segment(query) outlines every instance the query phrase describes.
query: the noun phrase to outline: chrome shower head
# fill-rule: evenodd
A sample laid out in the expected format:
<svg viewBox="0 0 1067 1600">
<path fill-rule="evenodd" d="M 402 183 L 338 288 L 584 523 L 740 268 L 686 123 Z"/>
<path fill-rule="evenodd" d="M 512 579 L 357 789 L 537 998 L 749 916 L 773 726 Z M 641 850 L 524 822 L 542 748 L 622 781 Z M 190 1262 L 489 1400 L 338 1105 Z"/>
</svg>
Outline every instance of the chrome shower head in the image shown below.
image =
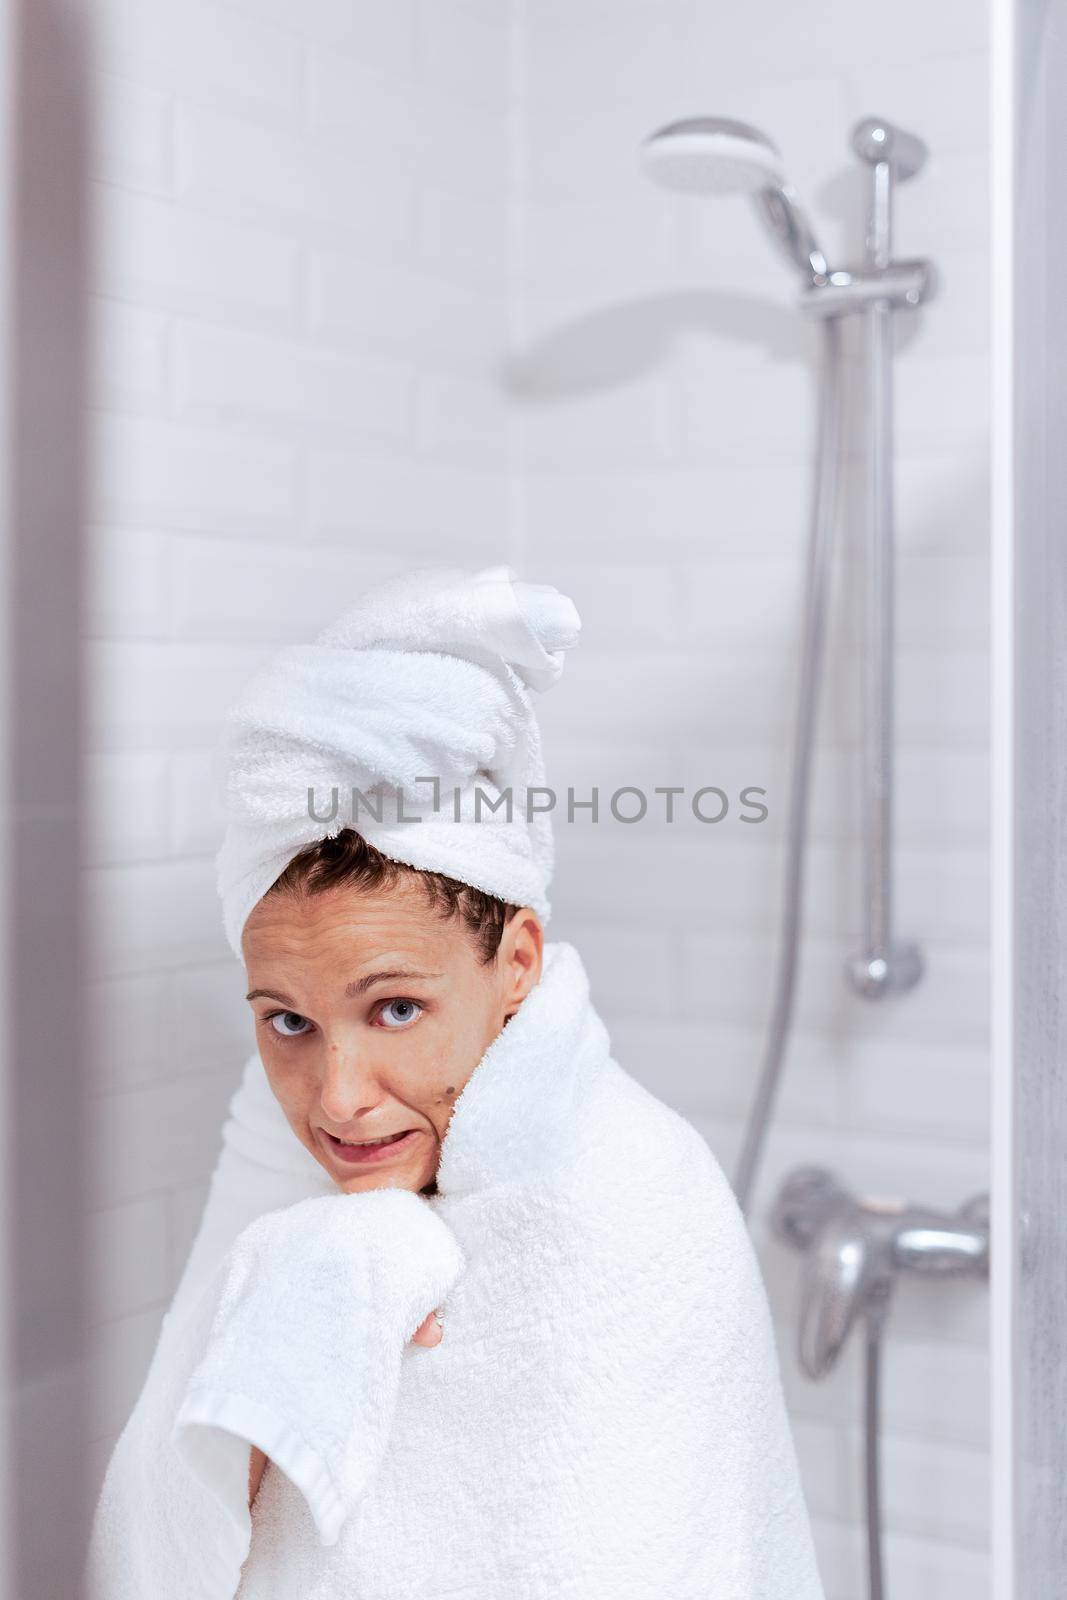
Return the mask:
<svg viewBox="0 0 1067 1600">
<path fill-rule="evenodd" d="M 658 185 L 681 193 L 751 193 L 769 185 L 780 186 L 785 180 L 781 154 L 771 140 L 750 125 L 724 117 L 694 117 L 671 123 L 651 135 L 641 146 L 645 171 Z"/>
<path fill-rule="evenodd" d="M 788 185 L 780 152 L 768 137 L 749 124 L 725 117 L 694 117 L 670 123 L 650 135 L 640 147 L 644 173 L 660 186 L 673 191 L 694 194 L 750 193 L 766 225 L 795 268 L 799 269 L 808 283 L 827 273 L 827 264 L 793 189 Z"/>
</svg>

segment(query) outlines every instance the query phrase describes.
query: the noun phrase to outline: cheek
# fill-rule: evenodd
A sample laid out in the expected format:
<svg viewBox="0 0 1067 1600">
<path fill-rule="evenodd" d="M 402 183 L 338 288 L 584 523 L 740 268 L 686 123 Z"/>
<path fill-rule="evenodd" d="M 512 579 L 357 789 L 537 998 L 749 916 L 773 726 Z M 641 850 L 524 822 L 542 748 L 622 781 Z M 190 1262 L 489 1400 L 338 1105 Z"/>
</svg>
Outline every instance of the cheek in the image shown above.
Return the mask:
<svg viewBox="0 0 1067 1600">
<path fill-rule="evenodd" d="M 491 1040 L 492 1030 L 487 1033 L 484 1018 L 471 1014 L 461 1022 L 443 1031 L 431 1040 L 428 1033 L 420 1044 L 419 1060 L 409 1081 L 413 1086 L 413 1102 L 443 1136 L 453 1109 Z"/>
<path fill-rule="evenodd" d="M 446 1071 L 427 1091 L 422 1097 L 420 1108 L 427 1117 L 432 1121 L 439 1132 L 443 1132 L 462 1088 L 458 1073 Z"/>
<path fill-rule="evenodd" d="M 275 1097 L 287 1114 L 297 1115 L 304 1111 L 315 1092 L 316 1079 L 312 1067 L 307 1063 L 301 1064 L 291 1059 L 287 1060 L 278 1052 L 268 1050 L 261 1053 L 267 1080 Z"/>
<path fill-rule="evenodd" d="M 412 1039 L 412 1048 L 404 1053 L 403 1062 L 397 1061 L 395 1071 L 387 1073 L 386 1080 L 396 1097 L 428 1120 L 440 1131 L 458 1091 L 457 1074 L 452 1065 L 450 1046 L 443 1040 L 430 1038 L 428 1032 L 417 1043 Z M 445 1092 L 450 1086 L 454 1090 L 451 1096 Z"/>
</svg>

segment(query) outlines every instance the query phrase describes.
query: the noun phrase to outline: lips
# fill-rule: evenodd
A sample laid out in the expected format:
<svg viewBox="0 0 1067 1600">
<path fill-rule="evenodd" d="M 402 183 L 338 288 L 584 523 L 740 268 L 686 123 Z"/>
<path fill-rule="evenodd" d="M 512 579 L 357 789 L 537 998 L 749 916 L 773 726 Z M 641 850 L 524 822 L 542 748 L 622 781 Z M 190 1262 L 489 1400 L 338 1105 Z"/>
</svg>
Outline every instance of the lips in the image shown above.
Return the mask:
<svg viewBox="0 0 1067 1600">
<path fill-rule="evenodd" d="M 350 1148 L 356 1147 L 360 1148 L 376 1146 L 394 1142 L 403 1137 L 408 1130 L 403 1130 L 397 1133 L 368 1140 L 352 1141 L 341 1140 L 337 1136 L 329 1135 L 336 1142 Z"/>
<path fill-rule="evenodd" d="M 319 1129 L 320 1135 L 333 1156 L 347 1164 L 366 1164 L 391 1160 L 398 1154 L 406 1154 L 407 1150 L 418 1139 L 418 1130 L 410 1129 L 368 1141 L 342 1141 L 325 1130 Z"/>
</svg>

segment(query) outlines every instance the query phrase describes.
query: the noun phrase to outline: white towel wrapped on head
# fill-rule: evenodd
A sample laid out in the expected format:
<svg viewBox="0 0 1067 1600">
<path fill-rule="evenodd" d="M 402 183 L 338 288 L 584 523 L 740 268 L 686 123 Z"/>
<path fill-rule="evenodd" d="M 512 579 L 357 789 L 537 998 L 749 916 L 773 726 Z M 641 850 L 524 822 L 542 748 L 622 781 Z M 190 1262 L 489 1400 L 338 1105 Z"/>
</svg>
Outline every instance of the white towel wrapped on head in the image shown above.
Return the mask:
<svg viewBox="0 0 1067 1600">
<path fill-rule="evenodd" d="M 545 785 L 542 746 L 530 691 L 543 692 L 560 677 L 565 651 L 577 643 L 581 622 L 572 602 L 550 586 L 522 583 L 507 565 L 470 573 L 451 567 L 422 568 L 372 589 L 311 643 L 282 650 L 253 680 L 231 710 L 219 754 L 227 765 L 227 829 L 216 863 L 228 942 L 240 958 L 242 929 L 250 911 L 304 845 L 352 826 L 391 859 L 447 875 L 549 917 L 548 885 L 554 861 L 546 796 L 528 793 Z"/>
</svg>

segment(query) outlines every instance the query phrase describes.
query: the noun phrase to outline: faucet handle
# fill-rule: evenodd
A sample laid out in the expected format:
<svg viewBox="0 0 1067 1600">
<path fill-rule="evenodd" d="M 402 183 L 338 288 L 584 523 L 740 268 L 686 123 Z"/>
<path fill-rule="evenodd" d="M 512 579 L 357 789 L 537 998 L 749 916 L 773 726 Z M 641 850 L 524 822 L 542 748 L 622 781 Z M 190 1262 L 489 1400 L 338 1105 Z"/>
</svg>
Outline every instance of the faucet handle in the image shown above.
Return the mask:
<svg viewBox="0 0 1067 1600">
<path fill-rule="evenodd" d="M 801 1252 L 807 1252 L 821 1233 L 829 1217 L 851 1203 L 851 1197 L 832 1172 L 820 1166 L 809 1165 L 794 1168 L 782 1183 L 770 1213 L 770 1223 L 777 1236 Z"/>
<path fill-rule="evenodd" d="M 870 1226 L 861 1208 L 854 1203 L 829 1220 L 810 1251 L 804 1273 L 798 1333 L 798 1357 L 802 1369 L 812 1380 L 823 1377 L 835 1363 L 859 1314 L 871 1308 L 884 1316 L 893 1282 L 892 1260 L 887 1229 Z"/>
</svg>

